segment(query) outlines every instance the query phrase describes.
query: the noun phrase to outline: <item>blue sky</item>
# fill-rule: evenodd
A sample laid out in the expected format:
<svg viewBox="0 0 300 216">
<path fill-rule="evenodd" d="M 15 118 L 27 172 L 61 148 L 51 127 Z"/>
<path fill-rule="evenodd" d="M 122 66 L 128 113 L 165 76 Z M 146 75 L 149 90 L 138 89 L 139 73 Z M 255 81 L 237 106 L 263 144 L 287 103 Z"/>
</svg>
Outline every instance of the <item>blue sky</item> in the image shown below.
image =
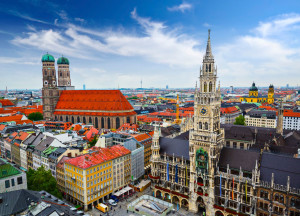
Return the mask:
<svg viewBox="0 0 300 216">
<path fill-rule="evenodd" d="M 198 0 L 167 0 L 163 1 L 151 0 L 132 0 L 128 1 L 116 0 L 95 1 L 87 0 L 53 1 L 31 0 L 1 0 L 0 8 L 0 89 L 11 88 L 42 88 L 41 69 L 41 58 L 44 53 L 49 52 L 57 59 L 62 55 L 70 59 L 70 64 L 72 84 L 81 90 L 83 83 L 88 88 L 98 89 L 113 88 L 133 88 L 140 87 L 140 80 L 143 80 L 143 87 L 157 87 L 162 88 L 167 85 L 171 88 L 182 87 L 194 87 L 199 75 L 199 69 L 206 44 L 207 36 L 207 29 L 211 29 L 212 49 L 218 69 L 218 73 L 222 86 L 250 86 L 253 80 L 260 86 L 267 86 L 272 83 L 276 86 L 295 85 L 300 84 L 300 1 L 296 0 L 283 1 L 273 0 L 242 1 L 238 0 L 214 0 L 210 1 Z"/>
</svg>

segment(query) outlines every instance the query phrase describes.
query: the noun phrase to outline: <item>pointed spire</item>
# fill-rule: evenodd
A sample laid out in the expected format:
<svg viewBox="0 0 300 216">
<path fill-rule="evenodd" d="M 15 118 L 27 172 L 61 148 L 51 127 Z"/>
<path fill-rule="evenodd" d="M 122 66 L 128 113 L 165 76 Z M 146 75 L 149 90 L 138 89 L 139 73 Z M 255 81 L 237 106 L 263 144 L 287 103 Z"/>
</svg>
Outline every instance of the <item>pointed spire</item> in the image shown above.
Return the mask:
<svg viewBox="0 0 300 216">
<path fill-rule="evenodd" d="M 212 52 L 211 49 L 210 34 L 210 28 L 208 31 L 208 39 L 207 43 L 206 52 L 205 58 L 209 58 L 207 59 L 212 58 L 213 58 Z"/>
</svg>

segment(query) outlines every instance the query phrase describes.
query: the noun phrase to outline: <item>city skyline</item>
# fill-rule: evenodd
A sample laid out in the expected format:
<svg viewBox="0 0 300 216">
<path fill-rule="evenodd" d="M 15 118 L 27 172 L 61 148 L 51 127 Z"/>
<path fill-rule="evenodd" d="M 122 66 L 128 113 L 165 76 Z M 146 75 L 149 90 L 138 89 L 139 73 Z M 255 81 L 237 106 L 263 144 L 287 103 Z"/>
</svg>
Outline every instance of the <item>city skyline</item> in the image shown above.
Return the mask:
<svg viewBox="0 0 300 216">
<path fill-rule="evenodd" d="M 19 1 L 18 5 L 7 1 L 0 3 L 1 29 L 0 33 L 2 50 L 0 56 L 1 76 L 0 89 L 33 88 L 38 89 L 42 87 L 41 78 L 41 56 L 47 52 L 53 55 L 56 59 L 63 55 L 69 58 L 72 77 L 72 84 L 80 90 L 84 83 L 90 89 L 138 88 L 142 78 L 144 87 L 165 88 L 167 77 L 169 88 L 190 88 L 194 87 L 206 45 L 207 35 L 207 29 L 212 29 L 211 39 L 213 43 L 212 50 L 217 63 L 221 86 L 250 86 L 253 80 L 259 86 L 268 86 L 271 82 L 275 87 L 287 85 L 297 86 L 297 74 L 299 66 L 300 48 L 300 43 L 297 37 L 299 31 L 300 13 L 297 1 L 269 6 L 269 1 L 265 1 L 255 4 L 248 2 L 242 4 L 235 1 L 231 1 L 226 3 L 218 2 L 209 3 L 193 1 L 166 1 L 162 4 L 148 1 L 142 4 L 136 1 L 120 5 L 120 1 L 82 5 L 77 0 L 70 5 L 66 2 Z M 23 76 L 30 78 L 30 82 L 24 82 Z"/>
</svg>

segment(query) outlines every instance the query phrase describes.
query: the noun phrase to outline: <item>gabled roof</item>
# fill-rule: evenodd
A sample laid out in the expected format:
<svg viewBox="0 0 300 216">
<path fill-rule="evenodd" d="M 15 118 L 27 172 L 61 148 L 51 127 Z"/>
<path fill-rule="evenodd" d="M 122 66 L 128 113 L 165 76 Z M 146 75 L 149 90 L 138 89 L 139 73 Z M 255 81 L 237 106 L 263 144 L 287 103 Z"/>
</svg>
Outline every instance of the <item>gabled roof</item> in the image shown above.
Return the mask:
<svg viewBox="0 0 300 216">
<path fill-rule="evenodd" d="M 226 168 L 228 163 L 230 169 L 234 169 L 239 170 L 240 166 L 243 171 L 247 171 L 250 172 L 255 168 L 256 162 L 257 160 L 257 164 L 259 161 L 260 153 L 255 151 L 248 150 L 236 149 L 224 147 L 221 151 L 220 156 L 219 163 L 219 167 L 227 169 Z"/>
<path fill-rule="evenodd" d="M 63 90 L 56 106 L 54 114 L 79 115 L 108 115 L 135 115 L 133 108 L 124 96 L 119 90 Z"/>
<path fill-rule="evenodd" d="M 132 137 L 134 137 L 137 141 L 142 142 L 143 141 L 151 138 L 151 136 L 145 133 L 141 133 L 143 134 L 133 134 Z"/>
<path fill-rule="evenodd" d="M 287 186 L 287 179 L 289 175 L 290 177 L 290 185 L 291 187 L 299 189 L 300 187 L 300 159 L 278 154 L 263 152 L 260 167 L 260 176 L 261 180 L 269 182 L 271 182 L 272 177 L 272 173 L 274 173 L 274 183 L 276 184 L 283 185 Z"/>
<path fill-rule="evenodd" d="M 179 157 L 179 158 L 183 157 L 183 158 L 188 160 L 189 158 L 189 142 L 188 140 L 174 139 L 170 138 L 160 137 L 159 140 L 160 149 L 159 153 L 162 155 L 166 153 L 166 155 L 171 156 L 174 154 L 175 157 Z"/>
<path fill-rule="evenodd" d="M 33 194 L 28 190 L 15 190 L 17 191 L 13 191 L 2 193 L 0 195 L 3 199 L 3 201 L 0 205 L 0 211 L 2 216 L 14 215 L 18 213 L 20 213 L 26 210 L 33 200 L 33 202 L 38 202 L 39 198 Z"/>
<path fill-rule="evenodd" d="M 14 106 L 14 105 L 10 100 L 6 99 L 0 99 L 0 103 L 1 103 L 3 107 L 6 106 Z"/>
<path fill-rule="evenodd" d="M 131 153 L 131 151 L 120 145 L 116 145 L 108 148 L 93 147 L 89 149 L 92 153 L 79 156 L 65 161 L 65 163 L 67 163 L 83 169 L 89 168 L 89 167 L 97 165 L 114 159 Z"/>
</svg>

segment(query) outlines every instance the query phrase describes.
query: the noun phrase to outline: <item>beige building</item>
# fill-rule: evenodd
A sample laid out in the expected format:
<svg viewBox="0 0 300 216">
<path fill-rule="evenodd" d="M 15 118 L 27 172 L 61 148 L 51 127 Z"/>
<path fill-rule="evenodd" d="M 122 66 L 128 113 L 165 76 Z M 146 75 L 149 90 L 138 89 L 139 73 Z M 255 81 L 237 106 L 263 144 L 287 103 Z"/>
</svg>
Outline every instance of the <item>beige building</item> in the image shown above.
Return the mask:
<svg viewBox="0 0 300 216">
<path fill-rule="evenodd" d="M 259 110 L 250 110 L 245 116 L 245 124 L 248 126 L 262 127 L 271 128 L 276 128 L 277 122 L 276 112 L 275 111 Z"/>
</svg>

